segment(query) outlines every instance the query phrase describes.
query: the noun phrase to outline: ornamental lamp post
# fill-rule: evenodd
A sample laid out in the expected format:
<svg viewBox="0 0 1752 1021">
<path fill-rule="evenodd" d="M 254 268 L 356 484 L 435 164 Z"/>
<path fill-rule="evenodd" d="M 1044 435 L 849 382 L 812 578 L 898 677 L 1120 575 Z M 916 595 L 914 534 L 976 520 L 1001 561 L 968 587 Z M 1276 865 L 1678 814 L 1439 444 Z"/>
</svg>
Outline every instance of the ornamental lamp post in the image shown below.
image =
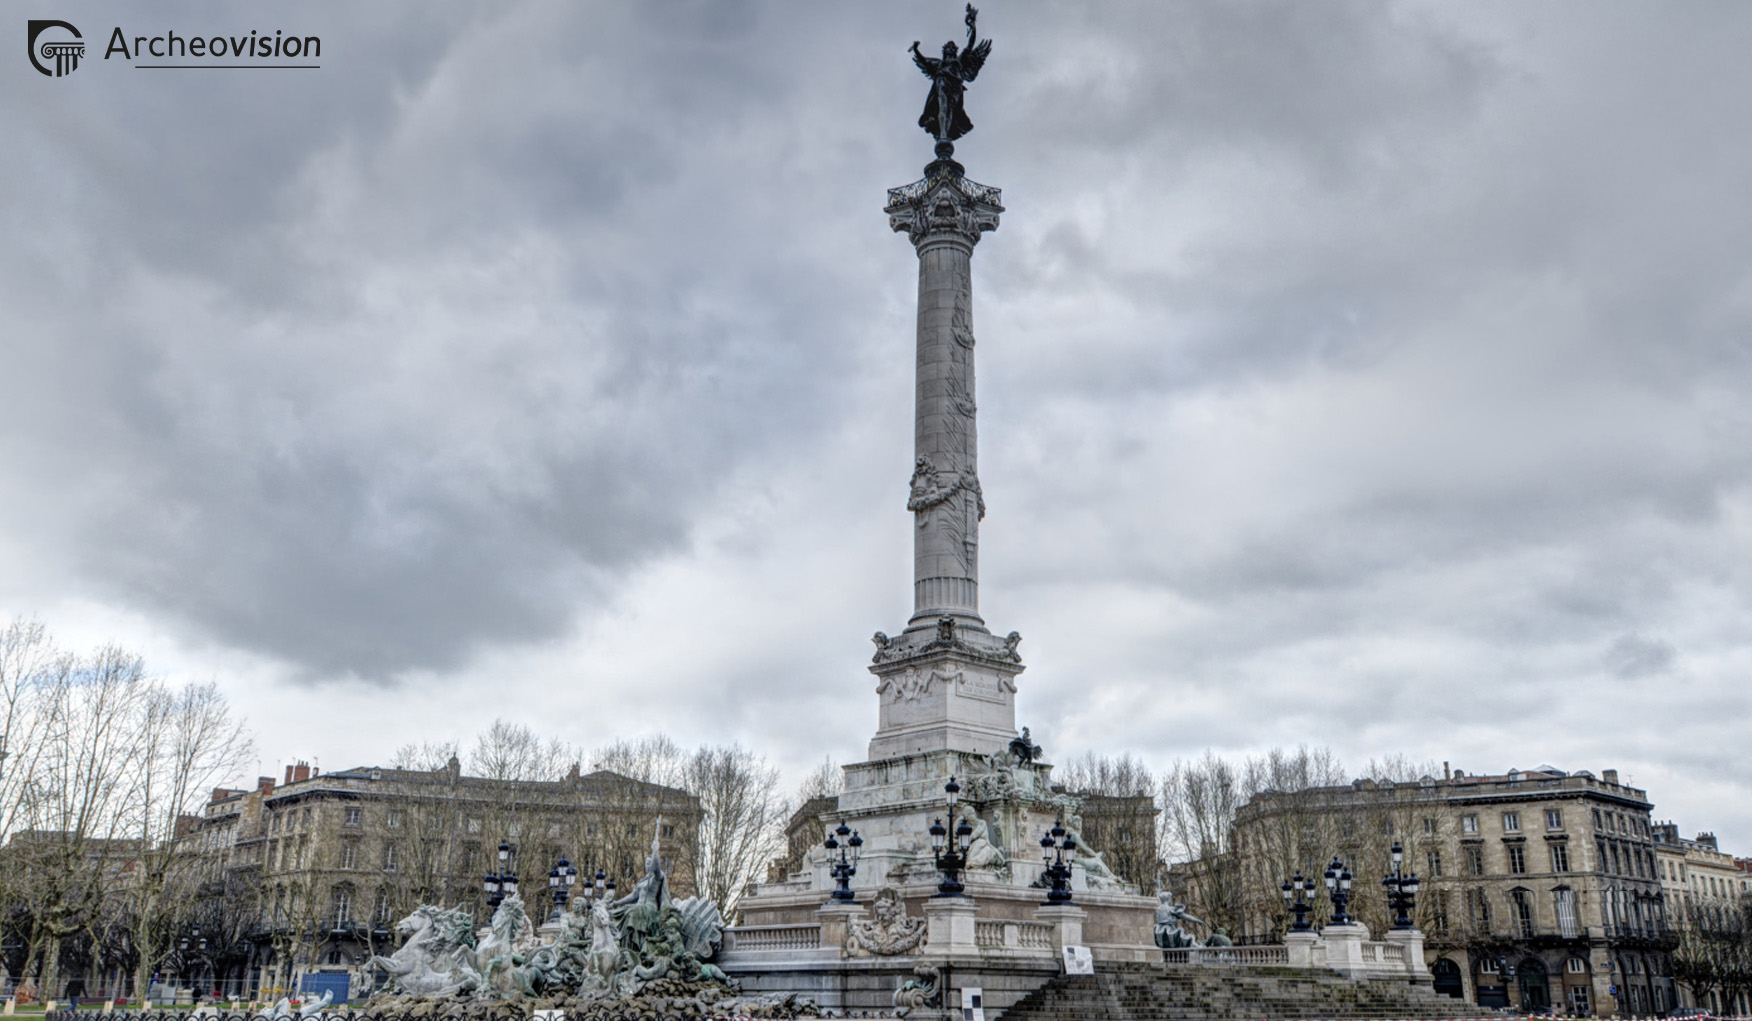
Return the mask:
<svg viewBox="0 0 1752 1021">
<path fill-rule="evenodd" d="M 937 897 L 956 897 L 965 895 L 965 888 L 960 879 L 960 873 L 966 866 L 968 849 L 973 831 L 971 825 L 964 819 L 957 824 L 951 841 L 949 832 L 943 825 L 942 818 L 934 820 L 929 830 L 935 865 L 943 876 Z M 960 786 L 952 776 L 945 788 L 949 810 L 949 818 L 953 821 Z"/>
<path fill-rule="evenodd" d="M 1315 882 L 1297 873 L 1280 888 L 1288 909 L 1295 914 L 1295 920 L 1290 927 L 1294 931 L 1308 931 L 1313 927 L 1307 920 L 1307 916 L 1313 909 L 1311 897 L 1317 888 Z"/>
<path fill-rule="evenodd" d="M 1391 850 L 1391 871 L 1384 876 L 1382 883 L 1387 892 L 1388 906 L 1395 912 L 1394 929 L 1411 929 L 1415 927 L 1411 914 L 1415 907 L 1415 897 L 1421 884 L 1415 873 L 1407 874 L 1402 873 L 1403 847 L 1396 841 Z"/>
<path fill-rule="evenodd" d="M 506 842 L 502 842 L 497 849 L 499 873 L 484 876 L 483 887 L 487 904 L 490 910 L 496 910 L 506 897 L 518 896 L 518 877 L 510 870 L 511 846 Z"/>
<path fill-rule="evenodd" d="M 1351 923 L 1351 918 L 1346 912 L 1346 907 L 1350 898 L 1353 878 L 1343 862 L 1336 855 L 1323 876 L 1334 911 L 1331 921 L 1333 925 L 1345 925 Z"/>
<path fill-rule="evenodd" d="M 553 905 L 553 918 L 557 919 L 564 914 L 571 895 L 570 891 L 577 879 L 577 870 L 563 855 L 548 874 L 548 883 Z"/>
<path fill-rule="evenodd" d="M 1062 820 L 1055 820 L 1055 825 L 1039 840 L 1046 867 L 1043 876 L 1049 883 L 1046 906 L 1064 905 L 1072 902 L 1072 892 L 1070 884 L 1072 873 L 1071 864 L 1065 860 L 1068 852 L 1073 862 L 1077 845 L 1073 836 L 1069 835 L 1062 825 Z"/>
<path fill-rule="evenodd" d="M 847 903 L 855 903 L 855 895 L 849 886 L 850 878 L 855 875 L 863 841 L 857 831 L 850 829 L 842 819 L 839 826 L 828 834 L 823 846 L 829 852 L 830 872 L 837 884 L 831 895 L 832 900 Z M 838 860 L 832 859 L 837 850 Z"/>
</svg>

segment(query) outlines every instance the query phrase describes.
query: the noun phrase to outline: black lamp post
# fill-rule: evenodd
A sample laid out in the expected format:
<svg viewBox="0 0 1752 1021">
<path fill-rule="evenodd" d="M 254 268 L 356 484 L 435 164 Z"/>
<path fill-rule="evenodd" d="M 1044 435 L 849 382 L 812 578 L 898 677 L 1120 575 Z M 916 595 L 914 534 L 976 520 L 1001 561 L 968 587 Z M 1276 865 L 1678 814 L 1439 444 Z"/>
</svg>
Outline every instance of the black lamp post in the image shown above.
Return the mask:
<svg viewBox="0 0 1752 1021">
<path fill-rule="evenodd" d="M 586 903 L 586 910 L 590 910 L 596 901 L 606 898 L 608 902 L 612 902 L 615 891 L 615 882 L 607 877 L 602 869 L 598 868 L 593 878 L 586 875 L 583 892 Z"/>
<path fill-rule="evenodd" d="M 499 873 L 485 875 L 483 884 L 487 905 L 490 910 L 496 910 L 506 897 L 518 895 L 518 877 L 510 869 L 511 846 L 506 842 L 499 844 L 497 853 Z"/>
<path fill-rule="evenodd" d="M 1071 864 L 1066 859 L 1067 852 L 1073 861 L 1077 845 L 1073 837 L 1068 834 L 1060 821 L 1055 821 L 1055 825 L 1043 836 L 1040 842 L 1045 863 L 1044 877 L 1049 883 L 1047 906 L 1067 904 L 1073 900 L 1070 882 L 1072 874 Z"/>
<path fill-rule="evenodd" d="M 1317 884 L 1298 873 L 1292 878 L 1281 885 L 1282 895 L 1289 910 L 1295 914 L 1295 920 L 1291 926 L 1292 931 L 1309 931 L 1312 927 L 1305 916 L 1313 910 L 1313 905 L 1309 899 L 1317 888 Z"/>
<path fill-rule="evenodd" d="M 207 940 L 201 933 L 198 924 L 190 928 L 189 932 L 181 937 L 178 942 L 178 978 L 191 984 L 192 989 L 192 979 L 199 976 L 190 974 L 191 956 L 204 955 L 207 949 Z M 190 955 L 192 949 L 195 955 Z"/>
<path fill-rule="evenodd" d="M 1415 906 L 1415 897 L 1421 884 L 1415 873 L 1407 875 L 1402 873 L 1403 847 L 1396 841 L 1391 850 L 1391 870 L 1383 878 L 1382 883 L 1387 892 L 1389 907 L 1395 912 L 1394 929 L 1410 929 L 1415 927 L 1411 914 Z"/>
<path fill-rule="evenodd" d="M 548 874 L 548 882 L 553 904 L 553 917 L 557 918 L 564 914 L 569 901 L 571 888 L 577 882 L 577 870 L 563 855 Z"/>
<path fill-rule="evenodd" d="M 951 842 L 949 833 L 940 818 L 933 821 L 929 831 L 936 868 L 944 875 L 940 883 L 938 897 L 964 896 L 965 887 L 960 880 L 960 873 L 966 866 L 968 849 L 973 831 L 971 825 L 964 819 L 957 824 Z M 954 820 L 960 786 L 952 776 L 944 788 L 947 798 L 949 818 Z"/>
<path fill-rule="evenodd" d="M 828 834 L 823 846 L 829 853 L 831 875 L 835 878 L 836 888 L 832 891 L 831 900 L 855 904 L 855 895 L 849 886 L 850 878 L 857 873 L 856 864 L 859 858 L 863 841 L 856 831 L 849 828 L 843 820 L 839 826 Z M 833 854 L 838 851 L 838 859 L 833 861 Z"/>
<path fill-rule="evenodd" d="M 1334 911 L 1330 924 L 1339 925 L 1350 924 L 1351 918 L 1346 912 L 1353 880 L 1352 876 L 1341 860 L 1336 855 L 1325 872 L 1323 877 Z"/>
</svg>

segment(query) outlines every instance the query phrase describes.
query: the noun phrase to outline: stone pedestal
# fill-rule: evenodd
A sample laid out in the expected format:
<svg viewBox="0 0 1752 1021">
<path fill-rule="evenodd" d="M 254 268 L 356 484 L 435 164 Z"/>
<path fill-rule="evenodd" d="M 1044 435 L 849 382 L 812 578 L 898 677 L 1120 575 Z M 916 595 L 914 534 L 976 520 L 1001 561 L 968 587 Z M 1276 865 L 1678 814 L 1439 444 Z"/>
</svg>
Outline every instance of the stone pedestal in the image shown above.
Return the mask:
<svg viewBox="0 0 1752 1021">
<path fill-rule="evenodd" d="M 1326 962 L 1321 948 L 1319 935 L 1311 929 L 1303 931 L 1289 931 L 1285 937 L 1289 966 L 1299 968 L 1324 967 Z"/>
<path fill-rule="evenodd" d="M 933 958 L 976 956 L 979 951 L 975 934 L 975 920 L 979 912 L 979 905 L 970 897 L 938 897 L 925 901 L 923 909 L 927 922 L 926 943 L 920 955 Z"/>
<path fill-rule="evenodd" d="M 820 926 L 819 947 L 824 948 L 839 948 L 843 956 L 851 922 L 864 916 L 867 908 L 861 903 L 830 900 L 817 909 L 815 914 Z"/>
<path fill-rule="evenodd" d="M 1054 948 L 1062 954 L 1064 947 L 1084 945 L 1083 936 L 1083 924 L 1088 916 L 1087 912 L 1073 904 L 1060 904 L 1040 907 L 1035 913 L 1036 919 L 1054 925 Z"/>
<path fill-rule="evenodd" d="M 1406 969 L 1408 979 L 1415 984 L 1429 985 L 1433 982 L 1424 956 L 1424 936 L 1421 930 L 1416 928 L 1396 929 L 1388 930 L 1383 940 L 1390 945 L 1397 945 L 1404 948 Z"/>
<path fill-rule="evenodd" d="M 1328 925 L 1319 933 L 1326 950 L 1325 965 L 1347 976 L 1355 976 L 1364 969 L 1362 945 L 1370 937 L 1367 928 L 1359 924 L 1353 923 L 1342 925 Z"/>
</svg>

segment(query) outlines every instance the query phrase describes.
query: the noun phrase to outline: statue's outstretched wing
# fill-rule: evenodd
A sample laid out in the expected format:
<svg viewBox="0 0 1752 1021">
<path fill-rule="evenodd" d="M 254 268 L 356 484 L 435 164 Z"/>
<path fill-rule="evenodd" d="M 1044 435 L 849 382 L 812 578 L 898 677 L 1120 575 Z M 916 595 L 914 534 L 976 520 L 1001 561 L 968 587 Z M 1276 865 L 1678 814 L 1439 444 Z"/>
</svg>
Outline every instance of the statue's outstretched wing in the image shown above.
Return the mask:
<svg viewBox="0 0 1752 1021">
<path fill-rule="evenodd" d="M 941 66 L 941 60 L 924 56 L 919 47 L 919 42 L 915 41 L 912 45 L 911 51 L 916 66 L 928 77 L 935 78 Z"/>
<path fill-rule="evenodd" d="M 991 40 L 981 40 L 961 53 L 960 61 L 964 80 L 971 81 L 975 78 L 989 54 L 992 45 Z"/>
</svg>

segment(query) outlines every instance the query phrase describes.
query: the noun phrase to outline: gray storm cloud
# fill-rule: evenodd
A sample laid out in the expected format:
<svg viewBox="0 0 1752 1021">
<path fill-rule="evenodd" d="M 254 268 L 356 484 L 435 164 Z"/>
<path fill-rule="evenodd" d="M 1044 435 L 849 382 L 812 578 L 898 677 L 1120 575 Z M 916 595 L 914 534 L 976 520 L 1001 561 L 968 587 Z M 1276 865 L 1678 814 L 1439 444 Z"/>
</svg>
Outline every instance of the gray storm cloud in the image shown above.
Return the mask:
<svg viewBox="0 0 1752 1021">
<path fill-rule="evenodd" d="M 1004 187 L 1009 213 L 976 255 L 987 617 L 1030 635 L 1025 710 L 1054 750 L 1120 743 L 1158 756 L 1325 739 L 1356 763 L 1437 733 L 1489 769 L 1535 765 L 1677 769 L 1659 734 L 1686 733 L 1686 770 L 1745 793 L 1744 718 L 1696 708 L 1743 703 L 1752 538 L 1752 264 L 1750 11 L 1742 5 L 1110 4 L 1088 7 L 992 2 L 981 19 L 997 46 L 967 102 L 977 129 L 957 146 L 971 177 Z M 727 515 L 773 591 L 860 588 L 872 579 L 787 576 L 807 528 L 832 532 L 837 493 L 867 485 L 899 516 L 907 464 L 912 253 L 882 222 L 882 189 L 917 177 L 929 144 L 913 124 L 925 86 L 902 51 L 959 31 L 957 5 L 674 4 L 286 5 L 268 24 L 323 34 L 326 66 L 301 78 L 156 76 L 91 61 L 65 80 L 6 63 L 0 245 L 0 607 L 82 598 L 144 616 L 180 640 L 259 656 L 308 681 L 460 677 L 483 656 L 561 643 L 617 612 L 660 563 L 694 562 Z M 856 677 L 870 603 L 832 603 L 835 612 L 783 650 L 704 624 L 701 642 L 748 689 L 824 704 L 798 677 L 838 660 Z M 238 21 L 204 6 L 155 6 L 157 22 Z M 81 23 L 138 21 L 136 7 L 91 5 Z M 1752 840 L 1752 816 L 1708 821 Z M 726 711 L 702 662 L 701 703 Z"/>
</svg>

